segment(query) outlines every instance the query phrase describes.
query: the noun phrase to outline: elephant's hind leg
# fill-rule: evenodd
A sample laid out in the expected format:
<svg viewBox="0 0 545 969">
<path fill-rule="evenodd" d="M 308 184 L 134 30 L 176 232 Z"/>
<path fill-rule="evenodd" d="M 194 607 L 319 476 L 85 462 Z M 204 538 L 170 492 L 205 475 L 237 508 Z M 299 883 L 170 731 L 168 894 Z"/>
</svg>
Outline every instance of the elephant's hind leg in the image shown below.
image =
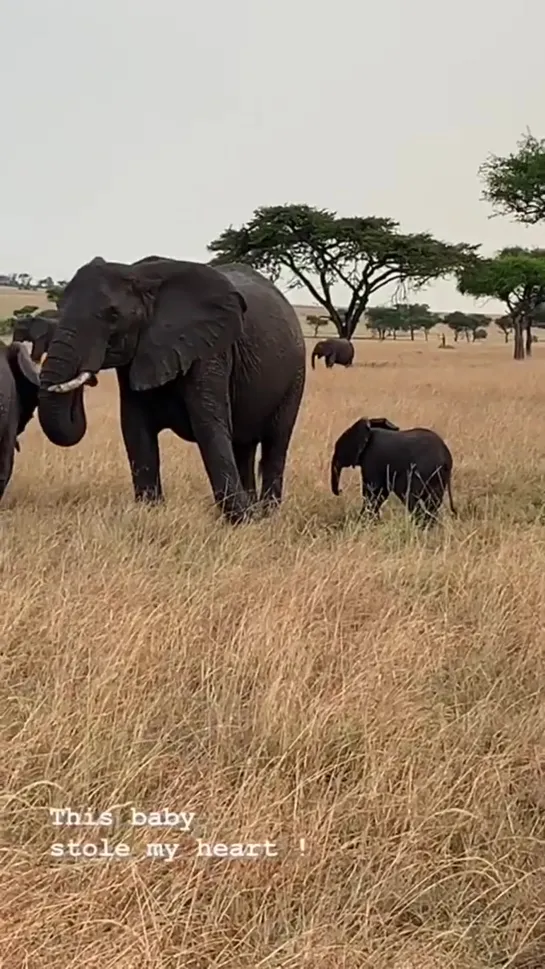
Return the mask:
<svg viewBox="0 0 545 969">
<path fill-rule="evenodd" d="M 417 524 L 423 528 L 427 528 L 436 525 L 438 521 L 438 515 L 443 500 L 444 492 L 444 486 L 440 479 L 436 479 L 431 481 L 420 490 L 413 491 L 408 495 L 407 504 L 408 510 Z"/>
<path fill-rule="evenodd" d="M 304 370 L 282 402 L 265 428 L 261 442 L 261 464 L 262 478 L 260 499 L 266 512 L 281 503 L 283 490 L 283 483 L 286 460 L 304 389 Z"/>
<path fill-rule="evenodd" d="M 235 458 L 229 390 L 229 373 L 224 360 L 197 361 L 190 376 L 186 376 L 184 398 L 192 428 L 216 502 L 228 522 L 237 524 L 247 521 L 251 516 L 252 503 L 242 484 L 238 466 Z"/>
</svg>

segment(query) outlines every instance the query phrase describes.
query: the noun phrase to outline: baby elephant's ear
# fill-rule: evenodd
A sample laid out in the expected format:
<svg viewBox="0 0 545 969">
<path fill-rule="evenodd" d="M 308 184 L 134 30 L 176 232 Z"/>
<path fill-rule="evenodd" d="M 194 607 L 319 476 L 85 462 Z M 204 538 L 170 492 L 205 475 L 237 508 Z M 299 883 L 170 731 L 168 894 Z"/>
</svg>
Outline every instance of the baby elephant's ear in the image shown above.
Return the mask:
<svg viewBox="0 0 545 969">
<path fill-rule="evenodd" d="M 398 431 L 401 429 L 397 426 L 384 417 L 379 418 L 371 418 L 369 422 L 371 427 L 371 428 L 375 428 L 386 429 L 394 431 Z"/>
<path fill-rule="evenodd" d="M 372 420 L 364 418 L 358 422 L 357 443 L 357 461 L 359 461 L 370 440 L 373 428 Z"/>
<path fill-rule="evenodd" d="M 8 348 L 8 358 L 11 366 L 16 374 L 17 369 L 21 375 L 37 387 L 39 387 L 40 376 L 38 368 L 31 358 L 27 343 L 12 342 Z"/>
<path fill-rule="evenodd" d="M 342 456 L 342 462 L 345 467 L 353 467 L 357 466 L 365 449 L 369 442 L 372 432 L 372 428 L 370 420 L 364 417 L 355 422 L 342 436 L 340 440 L 341 444 L 339 449 Z"/>
</svg>

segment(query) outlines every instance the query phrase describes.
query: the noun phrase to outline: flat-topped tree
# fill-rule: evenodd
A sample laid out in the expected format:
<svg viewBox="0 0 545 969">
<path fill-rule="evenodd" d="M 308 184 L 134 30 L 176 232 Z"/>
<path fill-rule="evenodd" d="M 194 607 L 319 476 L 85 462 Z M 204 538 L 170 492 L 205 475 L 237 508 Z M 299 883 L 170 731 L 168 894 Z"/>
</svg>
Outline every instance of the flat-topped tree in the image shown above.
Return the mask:
<svg viewBox="0 0 545 969">
<path fill-rule="evenodd" d="M 46 292 L 48 299 L 52 302 L 58 307 L 59 303 L 67 284 L 64 280 L 47 287 Z"/>
<path fill-rule="evenodd" d="M 502 334 L 503 332 L 505 343 L 509 343 L 509 334 L 513 331 L 514 327 L 513 321 L 510 315 L 508 314 L 494 320 L 495 324 Z"/>
<path fill-rule="evenodd" d="M 397 332 L 409 332 L 411 340 L 414 340 L 414 334 L 420 330 L 424 331 L 426 342 L 428 338 L 428 333 L 439 321 L 438 315 L 431 312 L 427 304 L 396 303 L 391 305 L 367 307 L 366 311 L 367 321 L 367 328 L 378 333 L 380 338 L 384 339 L 387 333 L 391 333 L 395 340 Z"/>
<path fill-rule="evenodd" d="M 532 341 L 531 327 L 537 309 L 545 302 L 545 250 L 510 247 L 502 250 L 493 258 L 479 259 L 470 266 L 465 267 L 458 275 L 458 290 L 465 295 L 470 295 L 476 298 L 494 298 L 504 303 L 513 322 L 514 336 L 514 360 L 522 360 L 527 355 L 531 355 Z M 524 332 L 526 336 L 526 348 L 524 342 Z"/>
<path fill-rule="evenodd" d="M 380 340 L 384 340 L 388 334 L 391 334 L 395 341 L 397 332 L 401 331 L 401 319 L 398 310 L 393 306 L 379 306 L 367 307 L 366 312 L 367 321 L 366 326 L 373 334 L 377 333 Z"/>
<path fill-rule="evenodd" d="M 401 322 L 400 329 L 409 332 L 411 341 L 414 341 L 414 334 L 423 329 L 426 341 L 428 340 L 428 333 L 439 321 L 438 315 L 431 312 L 428 304 L 396 303 L 395 307 L 399 314 Z"/>
<path fill-rule="evenodd" d="M 523 224 L 532 225 L 545 220 L 545 139 L 538 140 L 529 132 L 517 143 L 517 151 L 505 157 L 492 155 L 480 166 L 479 173 L 484 183 L 483 199 L 491 204 L 496 215 L 505 215 Z"/>
<path fill-rule="evenodd" d="M 306 316 L 306 321 L 309 326 L 313 329 L 314 333 L 312 334 L 317 338 L 319 330 L 328 326 L 330 322 L 329 317 L 327 316 L 315 314 L 311 314 Z"/>
<path fill-rule="evenodd" d="M 351 339 L 373 293 L 390 284 L 404 285 L 417 289 L 436 279 L 455 273 L 474 258 L 479 247 L 463 243 L 452 245 L 436 239 L 428 233 L 402 234 L 395 219 L 373 217 L 340 217 L 334 212 L 301 204 L 257 208 L 248 223 L 237 229 L 231 226 L 207 247 L 213 255 L 212 263 L 245 262 L 277 283 L 283 272 L 288 272 L 287 289 L 304 287 L 327 312 L 341 337 Z M 343 285 L 350 293 L 349 304 L 343 314 L 334 306 L 332 289 Z"/>
<path fill-rule="evenodd" d="M 455 311 L 443 316 L 443 322 L 454 332 L 454 341 L 457 342 L 461 334 L 465 335 L 467 341 L 469 342 L 471 333 L 472 343 L 483 338 L 481 331 L 485 330 L 485 339 L 486 337 L 486 329 L 490 323 L 490 317 L 483 314 L 475 313 L 468 314 L 460 311 Z"/>
</svg>

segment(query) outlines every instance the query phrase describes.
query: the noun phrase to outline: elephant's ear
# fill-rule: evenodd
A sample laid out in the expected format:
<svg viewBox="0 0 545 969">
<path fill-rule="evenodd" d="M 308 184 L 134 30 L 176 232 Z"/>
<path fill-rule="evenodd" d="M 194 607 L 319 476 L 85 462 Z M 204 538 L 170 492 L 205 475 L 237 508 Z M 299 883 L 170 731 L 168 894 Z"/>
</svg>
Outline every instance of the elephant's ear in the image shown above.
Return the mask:
<svg viewBox="0 0 545 969">
<path fill-rule="evenodd" d="M 32 343 L 22 342 L 12 342 L 8 348 L 8 359 L 13 372 L 16 378 L 21 375 L 28 381 L 39 388 L 40 378 L 39 370 L 35 363 L 32 361 L 28 347 L 32 347 Z"/>
<path fill-rule="evenodd" d="M 354 426 L 354 433 L 352 441 L 354 450 L 353 453 L 354 459 L 353 466 L 357 465 L 361 459 L 364 452 L 371 438 L 373 429 L 371 421 L 367 418 L 361 418 Z"/>
<path fill-rule="evenodd" d="M 150 321 L 140 335 L 136 353 L 129 371 L 130 387 L 135 390 L 142 391 L 166 384 L 180 374 L 185 374 L 195 361 L 209 359 L 225 350 L 242 335 L 246 302 L 225 276 L 217 270 L 204 265 L 156 259 L 133 264 L 134 284 L 151 304 Z"/>
<path fill-rule="evenodd" d="M 335 448 L 335 460 L 338 465 L 344 467 L 355 467 L 357 466 L 368 443 L 372 432 L 370 421 L 366 418 L 362 418 L 349 427 L 340 437 L 337 442 Z"/>
</svg>

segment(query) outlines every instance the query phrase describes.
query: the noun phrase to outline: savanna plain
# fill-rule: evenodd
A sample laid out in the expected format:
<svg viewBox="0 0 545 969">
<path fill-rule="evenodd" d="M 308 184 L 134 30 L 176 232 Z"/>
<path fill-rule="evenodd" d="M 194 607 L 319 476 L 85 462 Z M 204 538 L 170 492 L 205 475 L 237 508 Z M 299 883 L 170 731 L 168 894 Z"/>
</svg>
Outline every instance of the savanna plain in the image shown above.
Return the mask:
<svg viewBox="0 0 545 969">
<path fill-rule="evenodd" d="M 288 461 L 284 504 L 273 519 L 234 529 L 218 521 L 197 448 L 166 433 L 161 438 L 165 507 L 135 507 L 119 426 L 116 383 L 111 372 L 86 392 L 89 431 L 79 447 L 64 451 L 48 444 L 35 418 L 24 433 L 12 480 L 1 507 L 0 766 L 4 845 L 0 871 L 1 963 L 7 969 L 368 969 L 489 969 L 494 966 L 544 969 L 545 951 L 545 346 L 535 345 L 533 359 L 515 364 L 501 338 L 441 351 L 433 334 L 428 342 L 358 340 L 354 368 L 308 369 L 306 393 Z M 453 491 L 458 521 L 443 506 L 440 529 L 423 536 L 392 497 L 378 526 L 359 521 L 360 474 L 346 469 L 339 499 L 329 493 L 328 466 L 334 440 L 347 425 L 364 414 L 389 418 L 402 426 L 430 425 L 444 436 L 454 455 Z M 99 844 L 101 837 L 131 845 L 132 857 L 109 861 L 51 857 L 51 843 L 73 839 Z M 130 806 L 143 810 L 193 811 L 196 816 L 192 834 L 128 825 Z M 196 836 L 212 843 L 276 842 L 275 858 L 197 857 Z M 114 828 L 54 828 L 49 807 L 117 811 Z M 181 843 L 173 862 L 142 857 L 150 840 Z"/>
</svg>

